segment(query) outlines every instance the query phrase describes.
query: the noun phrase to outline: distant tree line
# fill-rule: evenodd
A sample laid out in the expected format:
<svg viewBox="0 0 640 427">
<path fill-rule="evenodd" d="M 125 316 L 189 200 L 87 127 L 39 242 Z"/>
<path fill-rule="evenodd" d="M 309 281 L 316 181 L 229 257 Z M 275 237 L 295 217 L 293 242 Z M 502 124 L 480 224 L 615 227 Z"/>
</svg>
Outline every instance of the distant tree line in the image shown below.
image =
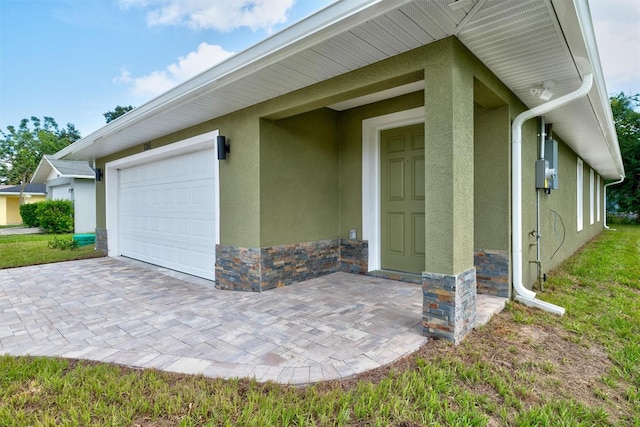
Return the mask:
<svg viewBox="0 0 640 427">
<path fill-rule="evenodd" d="M 611 186 L 608 198 L 619 212 L 623 212 L 635 216 L 637 223 L 640 212 L 640 95 L 626 95 L 622 92 L 610 98 L 612 111 L 626 175 L 624 182 L 618 185 Z"/>
</svg>

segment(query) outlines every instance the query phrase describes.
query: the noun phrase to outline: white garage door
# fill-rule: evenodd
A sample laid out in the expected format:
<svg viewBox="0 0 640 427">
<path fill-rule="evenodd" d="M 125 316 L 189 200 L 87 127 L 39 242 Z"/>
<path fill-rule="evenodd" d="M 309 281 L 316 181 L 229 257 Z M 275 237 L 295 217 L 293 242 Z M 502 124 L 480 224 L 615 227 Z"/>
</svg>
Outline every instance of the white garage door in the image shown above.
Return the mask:
<svg viewBox="0 0 640 427">
<path fill-rule="evenodd" d="M 119 170 L 118 234 L 120 254 L 129 257 L 201 277 L 214 280 L 216 229 L 216 189 L 213 166 L 217 162 L 214 149 L 206 149 L 159 160 Z"/>
</svg>

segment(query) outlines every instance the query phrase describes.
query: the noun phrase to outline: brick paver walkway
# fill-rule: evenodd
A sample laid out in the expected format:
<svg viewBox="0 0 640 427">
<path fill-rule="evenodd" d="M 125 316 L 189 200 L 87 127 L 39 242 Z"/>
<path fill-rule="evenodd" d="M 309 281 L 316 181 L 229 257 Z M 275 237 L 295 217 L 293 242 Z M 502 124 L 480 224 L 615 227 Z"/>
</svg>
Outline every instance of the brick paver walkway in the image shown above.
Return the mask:
<svg viewBox="0 0 640 427">
<path fill-rule="evenodd" d="M 0 270 L 0 354 L 67 357 L 118 363 L 131 366 L 217 377 L 254 377 L 258 380 L 299 384 L 346 377 L 387 364 L 418 349 L 426 340 L 421 334 L 422 295 L 420 286 L 382 279 L 343 273 L 335 273 L 324 277 L 262 293 L 250 293 L 216 290 L 211 282 L 123 258 L 100 258 L 95 259 L 13 269 Z"/>
</svg>

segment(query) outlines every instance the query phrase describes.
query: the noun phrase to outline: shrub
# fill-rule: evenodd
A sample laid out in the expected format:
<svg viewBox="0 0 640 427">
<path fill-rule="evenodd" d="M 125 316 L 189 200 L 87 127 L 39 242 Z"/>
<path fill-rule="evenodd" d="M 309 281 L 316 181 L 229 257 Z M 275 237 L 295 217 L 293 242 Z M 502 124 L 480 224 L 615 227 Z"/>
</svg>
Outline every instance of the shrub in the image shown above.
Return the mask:
<svg viewBox="0 0 640 427">
<path fill-rule="evenodd" d="M 50 249 L 73 250 L 75 250 L 79 248 L 78 242 L 73 239 L 66 238 L 62 238 L 54 237 L 53 240 L 48 241 L 48 246 Z"/>
<path fill-rule="evenodd" d="M 629 225 L 640 224 L 640 215 L 636 213 L 628 213 L 615 212 L 607 214 L 607 223 L 612 224 Z"/>
<path fill-rule="evenodd" d="M 38 203 L 34 203 L 30 204 L 26 204 L 20 205 L 20 214 L 24 225 L 30 227 L 38 227 L 39 225 L 37 214 Z"/>
<path fill-rule="evenodd" d="M 73 210 L 73 203 L 68 200 L 50 200 L 48 201 L 38 203 L 37 214 L 39 225 L 46 233 L 66 233 L 73 232 L 74 227 Z"/>
</svg>

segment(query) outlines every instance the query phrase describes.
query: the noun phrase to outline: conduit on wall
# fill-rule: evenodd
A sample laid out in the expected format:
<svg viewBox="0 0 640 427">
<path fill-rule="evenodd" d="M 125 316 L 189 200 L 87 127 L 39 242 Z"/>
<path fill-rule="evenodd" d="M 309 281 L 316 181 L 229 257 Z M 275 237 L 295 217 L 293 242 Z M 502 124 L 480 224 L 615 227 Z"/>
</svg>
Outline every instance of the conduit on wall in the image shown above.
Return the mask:
<svg viewBox="0 0 640 427">
<path fill-rule="evenodd" d="M 562 315 L 566 312 L 564 308 L 541 300 L 536 298 L 536 293 L 526 288 L 523 283 L 522 250 L 522 126 L 526 120 L 545 114 L 583 97 L 591 90 L 594 75 L 590 72 L 583 76 L 582 85 L 575 91 L 519 114 L 512 123 L 512 224 L 512 240 L 513 286 L 516 293 L 515 300 L 529 306 L 536 307 L 555 314 Z"/>
</svg>

